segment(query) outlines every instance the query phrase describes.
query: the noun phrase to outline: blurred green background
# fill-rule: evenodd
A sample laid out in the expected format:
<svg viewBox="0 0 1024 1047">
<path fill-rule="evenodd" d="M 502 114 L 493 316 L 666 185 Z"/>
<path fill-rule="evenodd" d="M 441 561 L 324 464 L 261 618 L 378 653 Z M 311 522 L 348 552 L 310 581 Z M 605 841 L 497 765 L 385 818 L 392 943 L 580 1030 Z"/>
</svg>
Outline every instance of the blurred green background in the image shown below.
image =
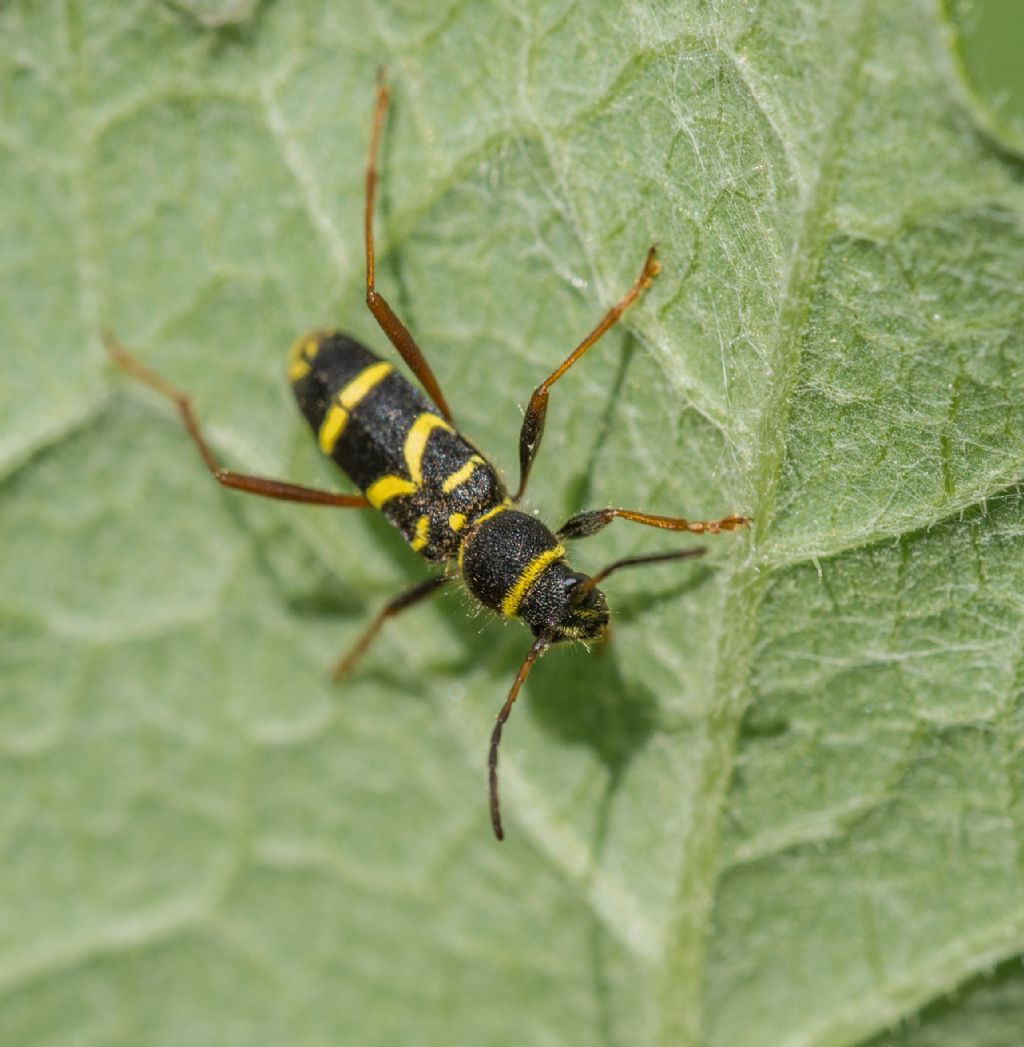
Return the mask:
<svg viewBox="0 0 1024 1047">
<path fill-rule="evenodd" d="M 975 111 L 980 122 L 989 124 L 996 137 L 1018 153 L 1024 148 L 1024 64 L 1021 60 L 1021 47 L 1024 42 L 1024 8 L 1013 0 L 947 0 L 946 11 L 949 21 L 949 45 L 960 64 L 965 87 L 977 107 Z"/>
</svg>

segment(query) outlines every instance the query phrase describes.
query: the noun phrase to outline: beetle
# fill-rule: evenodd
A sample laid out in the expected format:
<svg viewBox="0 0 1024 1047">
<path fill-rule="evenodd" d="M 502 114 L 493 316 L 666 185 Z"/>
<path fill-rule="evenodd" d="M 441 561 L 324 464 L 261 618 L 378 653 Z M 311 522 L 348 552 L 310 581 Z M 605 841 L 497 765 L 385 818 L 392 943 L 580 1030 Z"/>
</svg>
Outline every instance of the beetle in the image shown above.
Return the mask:
<svg viewBox="0 0 1024 1047">
<path fill-rule="evenodd" d="M 391 91 L 379 72 L 365 175 L 364 228 L 367 307 L 428 395 L 397 372 L 393 365 L 345 334 L 332 330 L 316 331 L 296 341 L 288 354 L 287 372 L 296 400 L 321 448 L 362 492 L 358 494 L 327 491 L 223 469 L 202 434 L 187 395 L 143 364 L 106 331 L 103 337 L 109 354 L 120 367 L 174 403 L 211 476 L 223 486 L 269 498 L 341 508 L 372 508 L 381 512 L 424 560 L 442 570 L 390 599 L 335 667 L 336 680 L 350 672 L 386 621 L 458 579 L 480 605 L 506 618 L 522 618 L 534 637 L 495 721 L 488 752 L 489 806 L 494 835 L 503 840 L 498 784 L 498 750 L 503 728 L 533 664 L 554 644 L 603 640 L 609 627 L 609 607 L 599 583 L 622 568 L 702 556 L 704 546 L 619 559 L 591 577 L 570 567 L 564 542 L 592 536 L 618 518 L 669 531 L 699 533 L 728 532 L 751 522 L 738 513 L 713 521 L 695 521 L 622 508 L 604 508 L 576 513 L 555 532 L 520 507 L 545 427 L 550 389 L 619 319 L 661 271 L 652 245 L 633 284 L 559 366 L 534 389 L 525 411 L 519 438 L 519 481 L 511 495 L 497 470 L 454 425 L 451 410 L 419 345 L 376 287 L 373 223 L 380 139 Z"/>
</svg>

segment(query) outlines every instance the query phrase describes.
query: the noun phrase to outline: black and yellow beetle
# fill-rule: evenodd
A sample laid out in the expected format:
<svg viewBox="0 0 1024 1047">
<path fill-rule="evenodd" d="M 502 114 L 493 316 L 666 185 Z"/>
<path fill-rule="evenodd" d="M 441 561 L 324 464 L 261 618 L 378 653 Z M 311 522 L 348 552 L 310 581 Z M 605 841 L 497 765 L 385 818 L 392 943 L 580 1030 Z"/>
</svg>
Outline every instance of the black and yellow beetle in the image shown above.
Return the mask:
<svg viewBox="0 0 1024 1047">
<path fill-rule="evenodd" d="M 517 673 L 492 733 L 488 760 L 491 821 L 498 840 L 503 839 L 497 783 L 497 754 L 503 726 L 533 663 L 554 643 L 602 639 L 610 622 L 607 601 L 598 584 L 619 568 L 703 555 L 702 547 L 622 559 L 590 577 L 569 567 L 563 541 L 591 536 L 618 517 L 666 530 L 713 534 L 748 524 L 748 517 L 733 514 L 717 521 L 697 522 L 614 507 L 578 513 L 554 533 L 534 516 L 518 510 L 544 429 L 550 387 L 611 327 L 660 272 L 653 245 L 634 284 L 568 357 L 533 391 L 525 413 L 519 440 L 520 474 L 517 490 L 511 497 L 497 471 L 453 425 L 451 411 L 419 346 L 375 286 L 373 220 L 379 141 L 390 91 L 379 77 L 366 174 L 364 229 L 366 260 L 366 305 L 428 394 L 429 399 L 385 361 L 347 335 L 331 331 L 314 332 L 295 343 L 288 357 L 288 376 L 298 403 L 325 454 L 331 457 L 361 491 L 361 495 L 330 492 L 222 469 L 198 427 L 187 396 L 143 365 L 108 334 L 104 336 L 109 353 L 121 367 L 174 402 L 211 475 L 222 485 L 262 496 L 310 504 L 379 509 L 424 559 L 446 569 L 393 598 L 380 612 L 335 668 L 336 679 L 351 670 L 386 620 L 458 578 L 481 605 L 506 617 L 522 617 L 536 637 Z"/>
</svg>

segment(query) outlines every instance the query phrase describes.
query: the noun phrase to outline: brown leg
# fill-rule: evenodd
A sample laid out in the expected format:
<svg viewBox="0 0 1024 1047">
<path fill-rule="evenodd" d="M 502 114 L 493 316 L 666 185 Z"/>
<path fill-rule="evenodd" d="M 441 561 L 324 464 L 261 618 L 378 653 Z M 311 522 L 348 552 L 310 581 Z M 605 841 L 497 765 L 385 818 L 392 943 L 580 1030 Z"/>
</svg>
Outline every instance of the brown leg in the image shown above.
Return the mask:
<svg viewBox="0 0 1024 1047">
<path fill-rule="evenodd" d="M 490 811 L 493 830 L 497 839 L 501 841 L 505 838 L 500 815 L 500 806 L 497 775 L 498 749 L 502 734 L 502 730 L 520 690 L 534 663 L 551 645 L 550 637 L 542 634 L 532 645 L 519 669 L 506 700 L 498 715 L 491 739 L 488 760 Z"/>
<path fill-rule="evenodd" d="M 750 523 L 752 518 L 736 515 L 732 515 L 716 521 L 690 521 L 684 518 L 667 517 L 623 509 L 610 508 L 582 512 L 569 519 L 557 532 L 560 538 L 569 540 L 588 537 L 598 532 L 616 518 L 626 519 L 665 530 L 715 534 L 725 531 L 730 531 Z"/>
<path fill-rule="evenodd" d="M 612 307 L 593 330 L 572 352 L 561 365 L 534 390 L 526 410 L 521 430 L 519 446 L 520 468 L 520 481 L 513 501 L 519 501 L 524 494 L 532 465 L 543 434 L 550 387 L 589 349 L 614 325 L 625 311 L 650 284 L 660 271 L 660 266 L 655 257 L 656 248 L 652 245 L 648 252 L 641 272 L 630 289 L 617 304 Z"/>
<path fill-rule="evenodd" d="M 423 353 L 408 330 L 395 314 L 387 301 L 375 288 L 375 266 L 373 228 L 373 215 L 377 176 L 377 160 L 380 135 L 390 95 L 382 70 L 378 72 L 375 110 L 371 134 L 366 172 L 364 226 L 366 262 L 366 304 L 384 332 L 423 386 L 446 420 L 451 421 L 452 415 L 437 381 Z"/>
<path fill-rule="evenodd" d="M 350 672 L 374 639 L 386 620 L 426 598 L 452 580 L 444 575 L 427 579 L 404 591 L 390 601 L 376 616 L 357 641 L 336 664 L 332 676 L 336 682 Z"/>
<path fill-rule="evenodd" d="M 108 332 L 103 332 L 103 339 L 108 352 L 116 364 L 134 377 L 169 399 L 176 405 L 189 435 L 195 444 L 208 470 L 215 480 L 223 486 L 270 498 L 309 504 L 356 508 L 369 507 L 369 502 L 361 495 L 345 494 L 325 491 L 256 476 L 228 471 L 221 468 L 197 424 L 187 396 L 144 365 L 132 355 Z"/>
</svg>

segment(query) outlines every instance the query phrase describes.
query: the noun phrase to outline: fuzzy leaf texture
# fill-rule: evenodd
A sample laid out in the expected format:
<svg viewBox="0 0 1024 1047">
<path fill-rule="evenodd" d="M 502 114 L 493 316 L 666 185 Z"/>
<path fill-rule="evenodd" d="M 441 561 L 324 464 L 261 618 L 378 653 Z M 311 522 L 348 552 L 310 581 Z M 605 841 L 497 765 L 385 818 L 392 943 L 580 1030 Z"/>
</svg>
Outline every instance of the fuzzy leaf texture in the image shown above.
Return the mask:
<svg viewBox="0 0 1024 1047">
<path fill-rule="evenodd" d="M 986 122 L 954 42 L 965 3 L 524 2 L 504 4 L 251 0 L 10 0 L 0 6 L 0 325 L 6 346 L 0 389 L 0 1017 L 3 1042 L 22 1045 L 505 1044 L 697 1045 L 1010 1044 L 1024 1022 L 1024 839 L 1021 652 L 1024 639 L 1024 199 L 1017 147 Z M 108 365 L 98 334 L 107 325 L 147 363 L 190 392 L 215 450 L 232 468 L 329 487 L 341 483 L 297 414 L 283 375 L 287 347 L 306 330 L 335 325 L 388 352 L 362 302 L 362 174 L 378 63 L 395 89 L 382 152 L 378 283 L 424 346 L 461 426 L 514 480 L 518 426 L 528 394 L 627 287 L 656 240 L 664 272 L 629 317 L 556 386 L 528 500 L 555 526 L 578 509 L 615 505 L 702 518 L 749 512 L 753 530 L 711 539 L 706 560 L 621 573 L 608 581 L 616 637 L 604 654 L 555 650 L 538 664 L 507 726 L 502 756 L 505 845 L 489 834 L 484 767 L 489 729 L 530 639 L 522 628 L 477 617 L 455 592 L 394 621 L 345 687 L 332 687 L 328 668 L 381 603 L 425 570 L 377 515 L 280 505 L 216 488 L 167 404 Z M 695 540 L 620 522 L 572 550 L 581 569 Z"/>
</svg>

